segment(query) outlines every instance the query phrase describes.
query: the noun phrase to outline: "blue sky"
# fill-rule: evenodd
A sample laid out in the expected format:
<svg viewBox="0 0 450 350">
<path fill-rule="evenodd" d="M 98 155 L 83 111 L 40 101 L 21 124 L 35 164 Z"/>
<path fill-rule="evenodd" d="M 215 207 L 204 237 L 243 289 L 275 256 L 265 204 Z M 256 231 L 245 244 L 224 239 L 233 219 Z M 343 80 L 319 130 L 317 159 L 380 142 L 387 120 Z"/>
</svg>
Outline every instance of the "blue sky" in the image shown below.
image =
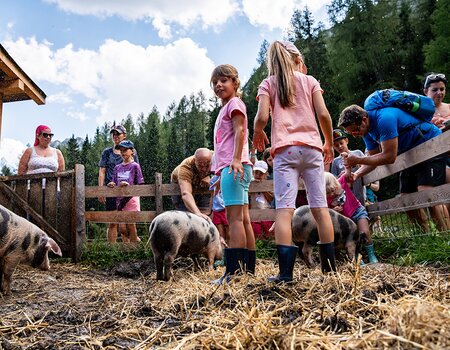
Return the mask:
<svg viewBox="0 0 450 350">
<path fill-rule="evenodd" d="M 182 96 L 202 91 L 206 94 L 212 94 L 209 84 L 210 73 L 217 64 L 231 63 L 238 69 L 242 82 L 246 81 L 257 64 L 256 58 L 263 40 L 282 39 L 294 10 L 308 6 L 316 20 L 326 21 L 326 6 L 331 0 L 194 0 L 188 1 L 170 0 L 1 0 L 0 23 L 0 42 L 20 66 L 47 95 L 46 105 L 38 106 L 33 101 L 4 103 L 0 155 L 1 163 L 16 169 L 21 152 L 34 140 L 34 129 L 40 124 L 51 126 L 57 140 L 64 140 L 72 135 L 92 138 L 97 127 L 107 122 L 120 121 L 130 113 L 135 118 L 141 113 L 148 114 L 155 105 L 162 115 L 170 103 L 179 101 Z"/>
</svg>

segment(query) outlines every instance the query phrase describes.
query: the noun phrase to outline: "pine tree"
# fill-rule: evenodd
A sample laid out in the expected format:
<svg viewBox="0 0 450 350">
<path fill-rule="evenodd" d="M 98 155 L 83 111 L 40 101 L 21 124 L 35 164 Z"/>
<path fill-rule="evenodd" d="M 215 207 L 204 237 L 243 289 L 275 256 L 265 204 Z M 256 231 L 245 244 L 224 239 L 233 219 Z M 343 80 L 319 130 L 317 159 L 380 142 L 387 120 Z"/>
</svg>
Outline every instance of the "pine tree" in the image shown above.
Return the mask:
<svg viewBox="0 0 450 350">
<path fill-rule="evenodd" d="M 69 140 L 65 149 L 66 150 L 65 161 L 66 169 L 70 170 L 75 168 L 75 164 L 79 164 L 80 162 L 80 152 L 77 140 L 74 135 L 73 133 L 72 136 Z"/>
</svg>

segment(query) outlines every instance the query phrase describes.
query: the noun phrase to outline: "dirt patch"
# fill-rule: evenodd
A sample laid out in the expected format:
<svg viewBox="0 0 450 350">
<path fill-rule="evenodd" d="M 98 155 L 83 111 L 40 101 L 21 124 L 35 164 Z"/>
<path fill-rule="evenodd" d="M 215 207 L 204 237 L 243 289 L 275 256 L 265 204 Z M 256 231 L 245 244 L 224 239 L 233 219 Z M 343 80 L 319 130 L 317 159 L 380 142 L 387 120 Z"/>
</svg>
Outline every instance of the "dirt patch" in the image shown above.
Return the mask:
<svg viewBox="0 0 450 350">
<path fill-rule="evenodd" d="M 0 349 L 131 349 L 182 348 L 276 348 L 305 347 L 335 349 L 350 348 L 450 348 L 450 292 L 448 270 L 419 267 L 407 268 L 385 265 L 369 266 L 357 271 L 348 263 L 340 265 L 338 275 L 321 275 L 319 268 L 309 269 L 299 262 L 295 270 L 295 282 L 290 285 L 273 285 L 266 282 L 266 277 L 277 273 L 273 260 L 258 260 L 256 276 L 244 276 L 236 278 L 227 286 L 212 286 L 210 281 L 221 276 L 224 268 L 213 271 L 194 271 L 189 260 L 180 260 L 174 272 L 174 279 L 169 282 L 156 282 L 153 262 L 141 261 L 120 264 L 109 270 L 97 270 L 73 264 L 53 264 L 51 271 L 45 272 L 21 266 L 16 271 L 12 286 L 13 294 L 8 297 L 0 297 Z"/>
</svg>

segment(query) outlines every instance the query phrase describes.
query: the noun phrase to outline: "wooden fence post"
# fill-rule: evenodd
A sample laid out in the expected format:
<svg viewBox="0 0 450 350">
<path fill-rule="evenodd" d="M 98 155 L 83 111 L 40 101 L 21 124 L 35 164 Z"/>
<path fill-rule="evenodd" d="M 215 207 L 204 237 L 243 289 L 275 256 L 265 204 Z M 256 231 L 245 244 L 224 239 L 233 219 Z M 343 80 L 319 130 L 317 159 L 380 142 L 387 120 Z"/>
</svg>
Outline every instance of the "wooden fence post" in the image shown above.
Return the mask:
<svg viewBox="0 0 450 350">
<path fill-rule="evenodd" d="M 85 214 L 85 170 L 84 166 L 80 164 L 76 164 L 75 167 L 74 179 L 73 204 L 73 208 L 72 237 L 72 242 L 73 246 L 72 253 L 72 260 L 77 263 L 80 260 L 83 247 L 86 240 Z"/>
<path fill-rule="evenodd" d="M 162 185 L 162 173 L 155 173 L 155 193 L 156 211 L 156 215 L 158 215 L 163 212 L 163 204 Z"/>
</svg>

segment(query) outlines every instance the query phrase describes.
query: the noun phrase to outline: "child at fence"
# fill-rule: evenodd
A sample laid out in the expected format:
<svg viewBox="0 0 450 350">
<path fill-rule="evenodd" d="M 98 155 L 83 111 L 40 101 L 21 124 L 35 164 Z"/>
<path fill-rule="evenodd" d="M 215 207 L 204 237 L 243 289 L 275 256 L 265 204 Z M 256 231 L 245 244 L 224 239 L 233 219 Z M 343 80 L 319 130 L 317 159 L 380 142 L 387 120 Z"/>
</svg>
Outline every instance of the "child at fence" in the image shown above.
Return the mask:
<svg viewBox="0 0 450 350">
<path fill-rule="evenodd" d="M 144 181 L 140 165 L 134 161 L 133 154 L 134 156 L 134 143 L 128 140 L 124 140 L 114 147 L 120 150 L 123 161 L 122 163 L 115 166 L 112 181 L 108 183 L 108 187 L 112 188 L 116 186 L 123 187 L 131 185 L 136 185 L 143 184 Z M 116 200 L 117 210 L 122 211 L 140 211 L 140 198 L 136 196 L 134 197 L 117 197 Z M 137 235 L 136 224 L 134 223 L 120 224 L 120 231 L 123 242 L 138 242 L 141 240 Z"/>
<path fill-rule="evenodd" d="M 269 191 L 265 192 L 259 192 L 255 193 L 255 202 L 251 202 L 257 207 L 254 209 L 274 209 L 274 197 L 273 192 Z M 269 220 L 262 220 L 260 221 L 252 221 L 252 226 L 254 233 L 255 237 L 261 239 L 267 239 L 273 234 L 269 231 L 272 226 L 274 222 Z M 264 161 L 256 161 L 253 168 L 253 181 L 258 182 L 262 181 L 267 180 L 268 176 L 268 164 Z"/>
<path fill-rule="evenodd" d="M 326 191 L 330 208 L 351 219 L 357 224 L 359 232 L 363 235 L 362 240 L 364 244 L 364 249 L 367 254 L 369 263 L 377 263 L 378 259 L 375 257 L 373 242 L 369 228 L 369 219 L 368 214 L 365 208 L 358 200 L 351 190 L 345 178 L 345 174 L 341 175 L 338 179 L 331 173 L 325 172 Z"/>
<path fill-rule="evenodd" d="M 349 141 L 346 134 L 340 129 L 334 129 L 333 132 L 333 147 L 335 151 L 339 154 L 333 161 L 331 167 L 331 172 L 335 177 L 339 177 L 345 173 L 345 169 L 342 155 L 347 154 L 352 154 L 360 157 L 364 157 L 364 153 L 360 149 L 353 150 L 349 150 L 348 145 Z M 351 184 L 351 189 L 353 193 L 361 204 L 364 204 L 366 199 L 366 192 L 361 178 L 357 180 Z M 353 172 L 357 170 L 358 166 L 352 168 Z"/>
<path fill-rule="evenodd" d="M 335 271 L 334 242 L 334 232 L 325 195 L 324 162 L 329 163 L 333 160 L 332 137 L 332 121 L 322 96 L 322 90 L 319 83 L 314 77 L 306 75 L 307 70 L 301 53 L 291 42 L 275 41 L 269 47 L 267 57 L 269 76 L 260 85 L 258 91 L 258 111 L 255 119 L 253 142 L 256 148 L 262 151 L 268 142 L 264 129 L 268 121 L 270 110 L 272 117 L 271 140 L 271 154 L 274 160 L 274 190 L 276 206 L 275 236 L 279 266 L 279 275 L 268 280 L 275 282 L 292 281 L 298 247 L 293 245 L 291 224 L 298 190 L 298 178 L 302 176 L 306 186 L 311 211 L 317 223 L 320 241 L 319 248 L 322 272 Z M 323 146 L 316 118 L 316 114 L 326 143 Z"/>
<path fill-rule="evenodd" d="M 229 226 L 229 248 L 225 248 L 225 254 L 226 270 L 224 275 L 212 283 L 219 284 L 229 282 L 230 278 L 243 268 L 249 272 L 254 273 L 256 261 L 256 251 L 254 235 L 251 225 L 248 204 L 248 191 L 252 176 L 252 164 L 249 158 L 248 133 L 246 106 L 239 97 L 240 82 L 236 68 L 228 64 L 216 66 L 212 73 L 210 82 L 216 96 L 221 99 L 222 105 L 215 124 L 214 133 L 214 145 L 215 159 L 214 167 L 216 175 L 220 175 L 220 183 Z"/>
</svg>

